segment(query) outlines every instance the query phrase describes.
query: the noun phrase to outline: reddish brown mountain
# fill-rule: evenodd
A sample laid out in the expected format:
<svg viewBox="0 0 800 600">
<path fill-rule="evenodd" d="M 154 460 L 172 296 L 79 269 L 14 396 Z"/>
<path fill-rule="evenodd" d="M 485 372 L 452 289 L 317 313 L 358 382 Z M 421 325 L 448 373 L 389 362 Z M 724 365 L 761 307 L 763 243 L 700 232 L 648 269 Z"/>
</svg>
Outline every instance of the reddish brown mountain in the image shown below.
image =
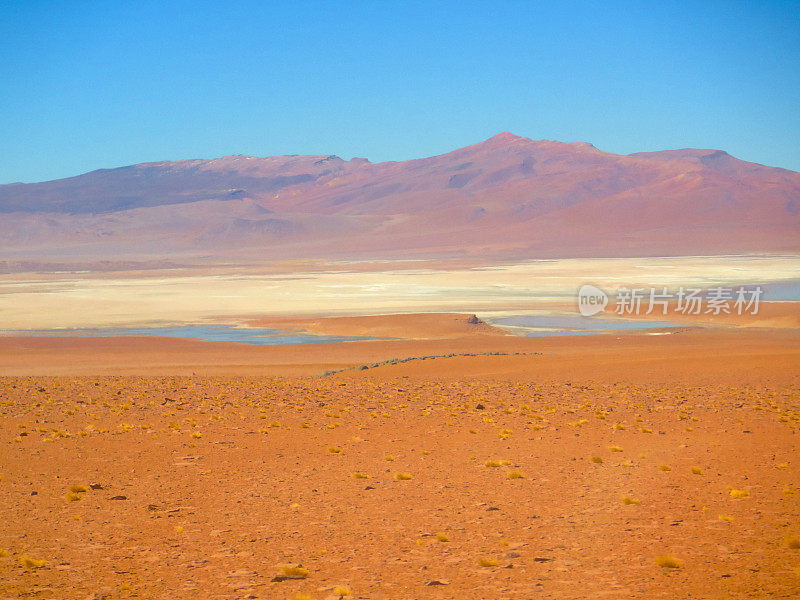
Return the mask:
<svg viewBox="0 0 800 600">
<path fill-rule="evenodd" d="M 171 259 L 182 263 L 218 259 L 252 260 L 301 257 L 340 258 L 484 255 L 518 257 L 673 255 L 800 251 L 800 173 L 741 161 L 722 151 L 692 149 L 622 155 L 605 153 L 590 145 L 531 140 L 504 132 L 484 142 L 438 156 L 402 162 L 371 163 L 364 159 L 343 160 L 335 156 L 225 157 L 218 159 L 150 163 L 96 171 L 60 181 L 0 186 L 0 252 L 7 261 L 71 260 L 76 261 Z"/>
</svg>

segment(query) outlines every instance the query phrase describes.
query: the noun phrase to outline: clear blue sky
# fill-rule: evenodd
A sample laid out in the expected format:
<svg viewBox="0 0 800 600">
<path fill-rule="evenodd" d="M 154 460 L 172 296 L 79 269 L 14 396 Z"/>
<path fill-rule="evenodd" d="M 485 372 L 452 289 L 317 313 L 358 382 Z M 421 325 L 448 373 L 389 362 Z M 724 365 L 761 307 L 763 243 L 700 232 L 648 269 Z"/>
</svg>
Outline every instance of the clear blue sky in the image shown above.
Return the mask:
<svg viewBox="0 0 800 600">
<path fill-rule="evenodd" d="M 439 154 L 507 130 L 530 138 L 591 142 L 604 151 L 620 153 L 686 147 L 720 148 L 746 160 L 800 170 L 800 2 L 755 1 L 523 2 L 383 2 L 270 2 L 154 2 L 0 1 L 0 182 L 47 180 L 101 168 L 155 160 L 216 157 L 227 154 L 337 154 L 343 157 L 364 156 L 374 161 L 397 160 Z"/>
</svg>

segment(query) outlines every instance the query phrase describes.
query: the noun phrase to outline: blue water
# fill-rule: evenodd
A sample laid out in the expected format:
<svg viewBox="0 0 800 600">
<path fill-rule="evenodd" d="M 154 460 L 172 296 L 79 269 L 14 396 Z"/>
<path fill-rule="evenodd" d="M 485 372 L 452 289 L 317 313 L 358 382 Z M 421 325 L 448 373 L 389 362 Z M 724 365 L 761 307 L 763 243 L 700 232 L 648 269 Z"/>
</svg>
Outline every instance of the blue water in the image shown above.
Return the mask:
<svg viewBox="0 0 800 600">
<path fill-rule="evenodd" d="M 800 301 L 800 281 L 784 281 L 786 282 L 769 283 L 760 286 L 765 290 L 761 299 L 767 301 Z"/>
<path fill-rule="evenodd" d="M 322 343 L 333 343 L 368 340 L 389 339 L 365 336 L 329 336 L 298 332 L 287 332 L 275 329 L 234 327 L 227 325 L 187 325 L 171 327 L 134 328 L 59 329 L 49 330 L 1 330 L 2 335 L 23 335 L 37 337 L 81 336 L 94 337 L 142 336 L 188 338 L 206 341 L 236 342 L 258 345 L 284 345 Z"/>
<path fill-rule="evenodd" d="M 522 315 L 492 319 L 491 323 L 498 326 L 515 328 L 515 333 L 525 336 L 552 336 L 575 335 L 590 335 L 604 332 L 626 330 L 645 330 L 659 328 L 679 327 L 679 324 L 667 321 L 652 321 L 642 320 L 630 321 L 592 317 L 585 317 L 578 315 Z M 530 330 L 521 332 L 517 328 Z"/>
</svg>

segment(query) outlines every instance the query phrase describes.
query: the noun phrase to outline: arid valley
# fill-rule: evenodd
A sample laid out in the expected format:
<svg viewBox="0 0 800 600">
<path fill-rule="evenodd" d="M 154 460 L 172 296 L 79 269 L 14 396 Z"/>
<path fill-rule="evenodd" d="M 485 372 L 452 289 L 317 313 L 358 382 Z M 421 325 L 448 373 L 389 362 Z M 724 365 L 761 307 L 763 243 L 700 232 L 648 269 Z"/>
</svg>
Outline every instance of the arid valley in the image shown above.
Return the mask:
<svg viewBox="0 0 800 600">
<path fill-rule="evenodd" d="M 384 264 L 300 269 L 276 265 L 256 273 L 153 273 L 5 275 L 3 305 L 10 327 L 0 342 L 0 500 L 6 520 L 0 531 L 2 598 L 261 598 L 265 599 L 528 598 L 794 598 L 800 586 L 800 336 L 796 301 L 765 301 L 756 316 L 667 315 L 668 325 L 570 335 L 527 335 L 501 325 L 508 314 L 573 314 L 575 283 L 589 278 L 608 287 L 633 279 L 657 284 L 767 281 L 787 287 L 794 278 L 793 257 L 733 257 L 527 263 L 515 266 L 425 265 L 426 269 Z M 259 344 L 138 334 L 136 328 L 200 322 L 233 324 L 236 331 L 254 329 L 343 338 Z"/>
</svg>

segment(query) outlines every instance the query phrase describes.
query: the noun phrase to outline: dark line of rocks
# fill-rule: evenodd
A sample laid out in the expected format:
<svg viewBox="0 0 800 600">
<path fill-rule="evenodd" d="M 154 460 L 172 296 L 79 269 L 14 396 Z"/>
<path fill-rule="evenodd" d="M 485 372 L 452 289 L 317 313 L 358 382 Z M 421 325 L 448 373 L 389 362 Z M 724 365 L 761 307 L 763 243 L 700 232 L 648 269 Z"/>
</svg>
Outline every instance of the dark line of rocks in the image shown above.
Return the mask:
<svg viewBox="0 0 800 600">
<path fill-rule="evenodd" d="M 335 370 L 329 370 L 324 372 L 319 376 L 326 377 L 335 374 L 347 371 L 357 370 L 361 371 L 387 365 L 395 365 L 417 360 L 429 360 L 445 358 L 460 357 L 495 356 L 511 356 L 534 355 L 542 355 L 541 352 L 483 352 L 479 353 L 454 353 L 439 355 L 432 355 L 417 357 L 396 358 L 374 363 L 361 365 Z"/>
</svg>

